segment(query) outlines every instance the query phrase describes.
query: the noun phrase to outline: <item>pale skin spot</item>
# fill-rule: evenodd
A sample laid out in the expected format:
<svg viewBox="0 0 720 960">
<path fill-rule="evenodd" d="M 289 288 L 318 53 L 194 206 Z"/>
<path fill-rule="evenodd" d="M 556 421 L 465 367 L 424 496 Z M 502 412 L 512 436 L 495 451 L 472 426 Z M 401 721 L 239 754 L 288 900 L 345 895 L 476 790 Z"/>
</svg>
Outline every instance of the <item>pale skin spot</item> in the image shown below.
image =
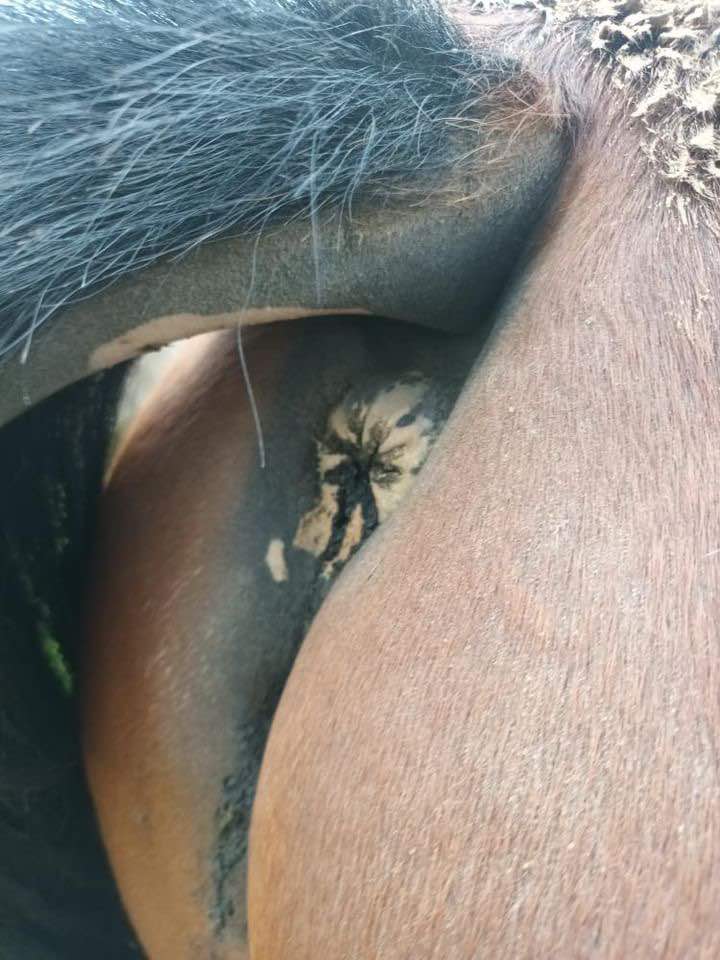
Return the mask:
<svg viewBox="0 0 720 960">
<path fill-rule="evenodd" d="M 366 463 L 368 485 L 376 506 L 378 523 L 386 520 L 408 494 L 436 436 L 436 426 L 426 415 L 413 414 L 425 395 L 428 385 L 421 377 L 413 376 L 379 391 L 370 402 L 342 403 L 331 412 L 327 422 L 326 440 L 317 443 L 318 471 L 321 481 L 334 469 L 354 458 L 352 453 L 333 451 L 333 440 L 339 440 L 358 451 L 358 463 Z M 339 486 L 322 481 L 319 502 L 300 519 L 293 545 L 317 557 L 322 555 L 330 543 L 339 508 L 338 502 Z M 328 580 L 344 565 L 361 543 L 365 534 L 365 520 L 362 506 L 358 503 L 353 508 L 336 555 L 323 564 L 322 576 Z"/>
<path fill-rule="evenodd" d="M 427 383 L 422 380 L 410 383 L 404 382 L 396 384 L 381 392 L 363 412 L 362 417 L 364 424 L 362 440 L 364 446 L 371 441 L 371 430 L 378 424 L 385 424 L 390 431 L 395 431 L 397 422 L 412 411 L 422 399 L 427 390 Z M 395 442 L 393 438 L 393 447 Z"/>
<path fill-rule="evenodd" d="M 371 489 L 377 506 L 379 522 L 384 522 L 407 495 L 414 481 L 416 473 L 427 457 L 434 437 L 432 420 L 418 414 L 411 423 L 401 427 L 397 424 L 420 403 L 427 390 L 427 383 L 419 378 L 416 382 L 403 382 L 395 384 L 378 394 L 377 398 L 359 412 L 363 423 L 362 443 L 365 447 L 373 442 L 373 431 L 379 427 L 385 431 L 385 436 L 378 449 L 376 469 L 371 472 Z M 342 418 L 337 417 L 330 421 L 346 431 L 338 435 L 343 436 L 350 431 L 347 423 L 342 423 Z M 390 482 L 381 482 L 383 470 L 389 467 L 395 468 Z"/>
<path fill-rule="evenodd" d="M 371 481 L 371 485 L 378 512 L 378 518 L 381 523 L 388 518 L 407 495 L 414 482 L 416 474 L 428 456 L 434 437 L 433 422 L 426 417 L 418 416 L 412 423 L 404 427 L 395 427 L 380 448 L 379 457 L 382 465 L 391 465 L 399 470 L 389 485 Z"/>
<path fill-rule="evenodd" d="M 321 487 L 320 500 L 317 505 L 305 513 L 300 519 L 293 543 L 294 547 L 305 551 L 317 557 L 321 555 L 327 547 L 332 533 L 333 519 L 338 511 L 337 495 L 338 487 L 332 484 L 323 483 Z"/>
<path fill-rule="evenodd" d="M 288 578 L 288 570 L 285 555 L 285 545 L 283 540 L 279 538 L 274 538 L 269 541 L 265 559 L 265 562 L 273 579 L 277 583 L 287 582 Z"/>
<path fill-rule="evenodd" d="M 356 442 L 356 438 L 349 421 L 347 410 L 341 405 L 332 412 L 328 421 L 328 434 L 336 436 L 342 440 L 352 443 Z"/>
<path fill-rule="evenodd" d="M 328 451 L 322 444 L 318 444 L 318 459 L 320 476 L 324 476 L 330 471 L 348 459 L 347 455 Z"/>
</svg>

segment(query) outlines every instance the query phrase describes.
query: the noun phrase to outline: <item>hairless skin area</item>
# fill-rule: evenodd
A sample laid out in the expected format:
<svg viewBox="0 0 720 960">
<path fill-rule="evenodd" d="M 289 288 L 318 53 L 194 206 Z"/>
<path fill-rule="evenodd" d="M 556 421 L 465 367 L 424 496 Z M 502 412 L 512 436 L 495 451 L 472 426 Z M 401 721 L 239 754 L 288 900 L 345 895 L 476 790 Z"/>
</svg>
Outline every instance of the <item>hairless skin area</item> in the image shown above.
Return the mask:
<svg viewBox="0 0 720 960">
<path fill-rule="evenodd" d="M 130 917 L 151 957 L 239 956 L 244 948 L 246 851 L 251 805 L 264 742 L 279 695 L 304 634 L 337 575 L 377 525 L 386 522 L 409 491 L 449 413 L 485 334 L 448 338 L 381 321 L 321 319 L 250 331 L 245 347 L 261 417 L 267 464 L 260 470 L 255 433 L 233 333 L 207 335 L 184 345 L 141 407 L 115 458 L 103 500 L 92 585 L 88 651 L 84 667 L 87 766 L 105 840 Z"/>
</svg>

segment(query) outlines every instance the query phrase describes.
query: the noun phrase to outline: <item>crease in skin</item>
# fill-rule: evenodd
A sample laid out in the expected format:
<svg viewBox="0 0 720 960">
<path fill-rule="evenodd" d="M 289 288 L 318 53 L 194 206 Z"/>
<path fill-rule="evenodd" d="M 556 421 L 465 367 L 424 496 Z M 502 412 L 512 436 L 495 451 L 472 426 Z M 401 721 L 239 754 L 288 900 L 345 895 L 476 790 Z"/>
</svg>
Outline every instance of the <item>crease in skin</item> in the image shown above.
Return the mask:
<svg viewBox="0 0 720 960">
<path fill-rule="evenodd" d="M 367 199 L 348 212 L 330 208 L 318 224 L 317 247 L 323 268 L 322 298 L 318 300 L 305 223 L 295 222 L 259 233 L 206 242 L 181 260 L 162 260 L 63 310 L 52 323 L 36 330 L 27 364 L 15 363 L 14 354 L 0 360 L 0 423 L 7 422 L 69 384 L 175 340 L 222 328 L 232 329 L 312 316 L 376 316 L 454 332 L 474 330 L 478 319 L 491 309 L 528 243 L 527 223 L 538 219 L 554 191 L 567 154 L 567 137 L 556 125 L 531 116 L 523 125 L 499 112 L 489 155 L 484 153 L 473 177 L 453 171 L 446 177 L 413 185 L 420 191 L 403 202 L 374 208 Z M 477 148 L 476 138 L 469 136 L 468 149 Z"/>
<path fill-rule="evenodd" d="M 259 325 L 280 321 L 288 321 L 315 316 L 335 316 L 339 314 L 353 316 L 370 314 L 368 310 L 360 307 L 344 306 L 329 308 L 294 305 L 278 307 L 267 305 L 219 313 L 180 313 L 157 316 L 131 329 L 119 337 L 99 346 L 89 355 L 87 372 L 91 374 L 106 369 L 126 360 L 134 358 L 149 350 L 158 349 L 173 341 L 213 331 Z"/>
</svg>

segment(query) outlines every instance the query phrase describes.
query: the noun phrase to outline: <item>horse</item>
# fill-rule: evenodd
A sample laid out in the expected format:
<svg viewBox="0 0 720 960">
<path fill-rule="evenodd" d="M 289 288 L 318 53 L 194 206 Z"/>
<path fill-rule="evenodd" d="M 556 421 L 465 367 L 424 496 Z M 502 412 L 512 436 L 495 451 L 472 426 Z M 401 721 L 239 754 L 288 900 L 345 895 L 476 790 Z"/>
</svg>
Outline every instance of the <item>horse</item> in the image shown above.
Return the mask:
<svg viewBox="0 0 720 960">
<path fill-rule="evenodd" d="M 712 4 L 509 0 L 454 7 L 401 0 L 355 4 L 261 2 L 179 10 L 160 3 L 8 12 L 7 19 L 6 153 L 5 356 L 0 388 L 5 458 L 13 467 L 4 489 L 8 719 L 2 725 L 9 788 L 2 843 L 23 856 L 6 867 L 6 948 L 21 956 L 80 956 L 90 942 L 121 958 L 138 949 L 124 925 L 90 815 L 84 768 L 120 899 L 148 956 L 287 957 L 714 957 L 720 948 L 717 912 L 718 781 L 714 628 L 718 610 L 715 424 L 718 201 L 718 8 Z M 148 348 L 196 333 L 153 391 L 107 463 L 123 363 Z M 54 78 L 35 101 L 20 98 L 36 61 Z M 79 712 L 45 670 L 49 658 L 65 686 L 79 686 Z M 56 830 L 59 795 L 74 829 Z M 83 883 L 98 905 L 82 916 Z"/>
</svg>

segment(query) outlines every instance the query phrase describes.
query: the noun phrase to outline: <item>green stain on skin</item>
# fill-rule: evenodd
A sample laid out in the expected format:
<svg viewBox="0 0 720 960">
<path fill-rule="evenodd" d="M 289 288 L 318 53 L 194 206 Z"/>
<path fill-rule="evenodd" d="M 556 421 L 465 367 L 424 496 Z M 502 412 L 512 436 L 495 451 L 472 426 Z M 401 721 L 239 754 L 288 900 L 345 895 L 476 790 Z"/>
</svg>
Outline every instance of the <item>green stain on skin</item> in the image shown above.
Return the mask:
<svg viewBox="0 0 720 960">
<path fill-rule="evenodd" d="M 23 573 L 20 577 L 20 581 L 35 612 L 36 628 L 36 635 L 46 662 L 61 688 L 67 696 L 72 696 L 74 689 L 74 678 L 72 670 L 63 652 L 62 646 L 56 637 L 51 625 L 52 619 L 48 605 L 39 598 L 33 587 L 29 574 Z"/>
<path fill-rule="evenodd" d="M 60 645 L 56 638 L 45 628 L 41 627 L 40 632 L 42 650 L 49 668 L 59 683 L 64 693 L 68 696 L 72 695 L 74 688 L 74 677 Z"/>
</svg>

